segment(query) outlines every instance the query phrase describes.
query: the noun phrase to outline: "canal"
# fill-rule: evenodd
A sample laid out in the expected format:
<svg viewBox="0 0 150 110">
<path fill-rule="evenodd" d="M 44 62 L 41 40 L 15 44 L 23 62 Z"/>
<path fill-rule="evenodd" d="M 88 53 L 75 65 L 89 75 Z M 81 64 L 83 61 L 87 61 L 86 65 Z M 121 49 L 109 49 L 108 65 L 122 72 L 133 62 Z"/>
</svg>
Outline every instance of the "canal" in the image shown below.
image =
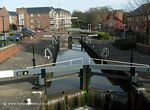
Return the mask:
<svg viewBox="0 0 150 110">
<path fill-rule="evenodd" d="M 85 65 L 89 63 L 89 58 L 91 58 L 84 49 L 81 49 L 81 45 L 79 43 L 75 42 L 75 45 L 73 42 L 72 47 L 72 49 L 68 49 L 68 46 L 66 45 L 60 45 L 60 47 L 61 47 L 56 60 L 58 62 L 66 61 L 75 59 L 76 60 L 72 61 L 72 64 L 81 64 L 83 63 Z M 48 88 L 47 89 L 48 92 L 47 93 L 48 96 L 51 95 L 58 93 L 62 93 L 62 91 L 66 91 L 70 90 L 79 89 L 80 87 L 80 78 L 69 78 L 71 79 L 67 79 L 55 81 L 52 82 L 50 87 Z M 126 93 L 123 88 L 119 85 L 117 85 L 115 80 L 113 78 L 111 81 L 111 79 L 104 76 L 92 76 L 90 84 L 90 87 L 101 89 L 114 91 L 115 92 L 126 94 Z M 67 67 L 66 70 L 61 72 L 62 73 L 53 73 L 53 76 L 57 76 L 71 73 L 75 73 L 80 72 L 80 70 L 76 71 L 67 71 Z M 68 65 L 71 63 L 67 62 L 63 62 L 65 63 L 56 64 L 56 66 L 63 65 Z M 93 71 L 100 72 L 101 74 L 101 70 L 95 70 Z M 94 63 L 92 60 L 91 63 Z M 115 82 L 115 84 L 111 83 L 114 82 Z M 83 58 L 83 62 L 82 60 Z"/>
<path fill-rule="evenodd" d="M 69 107 L 68 110 L 73 110 L 71 109 L 78 110 L 95 110 L 99 109 L 104 110 L 127 110 L 128 108 L 128 94 L 122 86 L 122 84 L 120 84 L 120 80 L 111 79 L 104 76 L 92 76 L 89 84 L 90 88 L 88 94 L 84 91 L 84 93 L 82 92 L 78 92 L 76 91 L 80 91 L 80 77 L 75 78 L 71 78 L 60 80 L 54 81 L 50 83 L 49 87 L 46 88 L 48 99 L 49 107 L 53 110 L 62 110 L 66 107 Z M 57 56 L 56 62 L 62 62 L 60 63 L 56 63 L 56 66 L 63 66 L 80 64 L 87 65 L 89 64 L 89 59 L 91 58 L 88 54 L 81 46 L 78 41 L 73 41 L 71 50 L 67 44 L 68 42 L 64 40 L 60 40 L 60 50 Z M 53 76 L 66 75 L 66 74 L 75 73 L 79 73 L 80 71 L 81 70 L 70 71 L 66 68 L 64 71 L 58 72 L 53 73 Z M 103 74 L 101 70 L 99 69 L 96 70 L 92 69 L 92 72 L 96 72 L 101 73 Z M 68 93 L 68 91 L 70 91 L 72 95 L 67 95 L 67 100 L 65 97 L 64 93 Z M 94 61 L 90 61 L 91 64 L 95 64 Z M 108 94 L 111 92 L 113 95 Z M 70 100 L 69 97 L 73 97 Z M 62 94 L 60 98 L 59 95 Z M 58 98 L 53 98 L 53 97 L 57 97 Z M 73 60 L 70 62 L 68 61 Z M 59 102 L 56 101 L 60 100 L 59 101 Z"/>
</svg>

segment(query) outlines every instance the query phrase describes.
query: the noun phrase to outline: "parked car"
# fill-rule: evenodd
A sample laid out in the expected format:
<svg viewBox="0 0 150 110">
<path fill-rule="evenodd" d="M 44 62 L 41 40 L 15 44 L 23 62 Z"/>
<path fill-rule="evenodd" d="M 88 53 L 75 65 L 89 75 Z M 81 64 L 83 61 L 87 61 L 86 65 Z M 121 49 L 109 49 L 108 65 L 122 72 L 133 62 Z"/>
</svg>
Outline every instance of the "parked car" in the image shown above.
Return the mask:
<svg viewBox="0 0 150 110">
<path fill-rule="evenodd" d="M 17 41 L 21 41 L 22 40 L 22 36 L 21 33 L 15 33 L 14 35 L 7 38 L 9 40 Z"/>
<path fill-rule="evenodd" d="M 9 33 L 1 33 L 0 36 L 0 40 L 4 40 L 3 41 L 8 39 L 9 35 Z"/>
<path fill-rule="evenodd" d="M 21 41 L 22 39 L 22 37 L 20 33 L 16 33 L 13 37 L 16 41 Z"/>
<path fill-rule="evenodd" d="M 26 28 L 22 28 L 21 31 L 23 34 L 28 34 L 34 36 L 36 34 L 30 29 Z"/>
</svg>

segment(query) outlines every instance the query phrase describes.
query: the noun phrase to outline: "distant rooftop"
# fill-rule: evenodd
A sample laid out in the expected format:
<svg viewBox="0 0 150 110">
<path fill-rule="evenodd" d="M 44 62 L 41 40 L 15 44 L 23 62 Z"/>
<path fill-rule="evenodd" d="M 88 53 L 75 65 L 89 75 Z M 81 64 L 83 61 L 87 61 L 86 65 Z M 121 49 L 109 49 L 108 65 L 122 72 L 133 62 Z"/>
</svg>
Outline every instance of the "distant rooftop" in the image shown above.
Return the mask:
<svg viewBox="0 0 150 110">
<path fill-rule="evenodd" d="M 133 11 L 132 11 L 127 15 L 130 16 L 134 16 L 141 15 L 145 15 L 150 14 L 150 3 L 146 3 L 148 4 L 144 4 L 139 7 Z"/>
<path fill-rule="evenodd" d="M 17 16 L 17 13 L 15 12 L 9 11 L 9 15 L 13 16 Z"/>
<path fill-rule="evenodd" d="M 33 8 L 26 8 L 28 13 L 49 13 L 50 10 L 54 8 L 52 7 L 35 7 Z"/>
<path fill-rule="evenodd" d="M 28 8 L 25 8 L 29 14 L 34 13 L 32 14 L 43 13 L 49 13 L 51 11 L 49 10 L 53 10 L 52 9 L 58 13 L 62 12 L 60 11 L 65 11 L 69 13 L 70 13 L 70 12 L 61 8 L 45 7 L 32 7 Z"/>
</svg>

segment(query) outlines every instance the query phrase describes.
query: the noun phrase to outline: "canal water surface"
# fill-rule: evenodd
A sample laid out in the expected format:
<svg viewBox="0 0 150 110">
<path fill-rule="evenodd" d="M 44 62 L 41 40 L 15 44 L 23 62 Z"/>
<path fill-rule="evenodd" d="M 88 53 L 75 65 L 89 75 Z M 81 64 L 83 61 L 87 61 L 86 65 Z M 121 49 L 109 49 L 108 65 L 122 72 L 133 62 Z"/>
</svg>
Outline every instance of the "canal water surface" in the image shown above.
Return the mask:
<svg viewBox="0 0 150 110">
<path fill-rule="evenodd" d="M 85 65 L 89 63 L 89 60 L 90 56 L 84 51 L 85 50 L 81 51 L 81 45 L 79 44 L 73 44 L 73 45 L 72 49 L 65 48 L 61 49 L 59 53 L 58 52 L 57 60 L 55 61 L 59 62 L 69 60 L 82 58 Z M 70 90 L 79 89 L 80 87 L 80 79 L 78 78 L 68 78 L 70 79 L 66 79 L 55 81 L 52 82 L 50 87 L 46 89 L 48 90 L 47 95 L 52 95 L 57 93 L 61 93 L 62 91 L 66 91 Z M 112 81 L 111 80 L 104 76 L 94 76 L 91 78 L 90 87 L 92 87 L 106 90 L 110 90 L 121 93 L 126 93 L 120 86 L 112 83 Z M 53 76 L 57 76 L 66 74 L 80 72 L 80 70 L 74 71 L 67 71 L 67 67 L 66 70 L 63 71 L 58 73 L 54 73 Z M 80 64 L 83 62 L 80 60 L 75 60 L 77 61 L 73 61 L 72 64 Z M 69 62 L 65 62 L 67 63 L 56 64 L 56 66 L 63 65 L 69 65 Z M 102 72 L 99 70 L 94 70 L 100 72 Z M 94 63 L 92 60 L 91 63 Z"/>
</svg>

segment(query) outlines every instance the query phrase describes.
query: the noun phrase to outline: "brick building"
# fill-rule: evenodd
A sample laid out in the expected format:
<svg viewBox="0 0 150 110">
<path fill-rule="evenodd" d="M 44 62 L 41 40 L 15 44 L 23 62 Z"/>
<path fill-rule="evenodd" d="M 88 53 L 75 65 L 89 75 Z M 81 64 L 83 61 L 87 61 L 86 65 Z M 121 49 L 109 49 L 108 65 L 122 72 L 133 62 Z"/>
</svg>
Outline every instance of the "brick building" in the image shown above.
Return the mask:
<svg viewBox="0 0 150 110">
<path fill-rule="evenodd" d="M 123 11 L 119 10 L 116 10 L 112 12 L 107 16 L 105 23 L 106 27 L 114 29 L 123 29 L 125 25 L 123 22 Z"/>
<path fill-rule="evenodd" d="M 59 8 L 55 8 L 56 13 L 58 14 L 58 18 L 56 18 L 57 20 L 57 25 L 58 25 L 57 29 L 60 29 L 67 28 L 71 27 L 72 22 L 71 21 L 71 13 L 69 11 Z"/>
<path fill-rule="evenodd" d="M 33 8 L 17 8 L 18 20 L 19 21 L 18 24 L 18 28 L 21 29 L 23 27 L 31 28 L 32 29 L 59 29 L 63 23 L 64 28 L 65 27 L 67 27 L 70 22 L 70 25 L 69 25 L 71 28 L 71 20 L 68 22 L 67 23 L 65 19 L 64 19 L 65 17 L 69 17 L 71 18 L 71 14 L 70 13 L 70 12 L 63 9 L 61 9 L 59 10 L 52 7 L 37 7 Z M 62 17 L 63 17 L 63 18 L 59 18 Z"/>
<path fill-rule="evenodd" d="M 2 8 L 0 8 L 0 32 L 2 32 L 5 31 L 3 32 L 9 31 L 9 14 L 6 8 L 4 7 Z M 3 27 L 4 27 L 4 28 L 3 29 Z"/>
<path fill-rule="evenodd" d="M 9 11 L 9 19 L 10 29 L 17 30 L 18 18 L 18 16 L 16 12 Z"/>
<path fill-rule="evenodd" d="M 144 4 L 139 7 L 133 11 L 128 14 L 128 28 L 135 32 L 137 35 L 137 42 L 148 46 L 150 47 L 150 3 L 146 4 Z"/>
</svg>

